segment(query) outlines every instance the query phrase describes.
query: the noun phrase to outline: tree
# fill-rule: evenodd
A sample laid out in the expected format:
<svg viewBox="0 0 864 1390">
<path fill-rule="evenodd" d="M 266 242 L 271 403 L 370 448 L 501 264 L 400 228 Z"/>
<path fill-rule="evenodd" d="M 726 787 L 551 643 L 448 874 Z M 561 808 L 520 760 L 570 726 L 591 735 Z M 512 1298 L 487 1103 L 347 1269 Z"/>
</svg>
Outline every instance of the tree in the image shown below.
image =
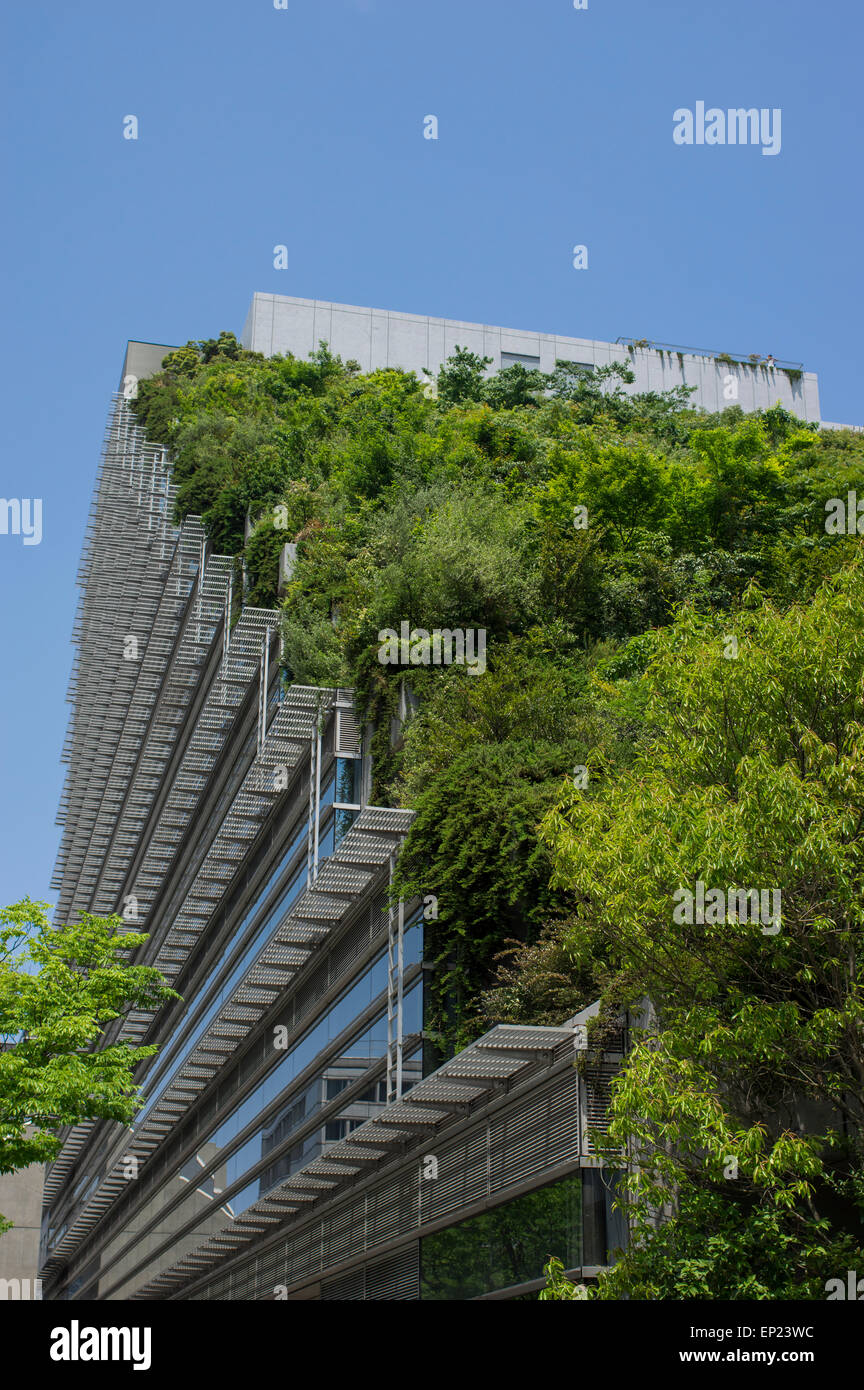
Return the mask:
<svg viewBox="0 0 864 1390">
<path fill-rule="evenodd" d="M 485 370 L 492 362 L 492 357 L 482 357 L 457 344 L 455 352 L 447 360 L 438 373 L 437 384 L 439 400 L 445 405 L 462 404 L 483 400 L 485 385 Z"/>
<path fill-rule="evenodd" d="M 623 393 L 618 383 L 631 384 L 635 381 L 635 372 L 624 362 L 612 362 L 598 368 L 558 358 L 554 372 L 549 376 L 549 389 L 554 397 L 579 403 L 590 400 L 598 400 L 605 395 L 611 398 L 622 397 Z M 613 382 L 612 388 L 607 391 L 606 382 Z"/>
<path fill-rule="evenodd" d="M 538 1294 L 539 1301 L 577 1301 L 590 1299 L 591 1295 L 588 1288 L 583 1284 L 575 1284 L 566 1278 L 562 1261 L 556 1257 L 551 1257 L 544 1267 L 543 1272 L 547 1279 L 546 1287 Z"/>
<path fill-rule="evenodd" d="M 417 813 L 396 868 L 395 882 L 402 897 L 434 895 L 438 901 L 438 919 L 426 923 L 424 955 L 434 967 L 428 985 L 426 1026 L 431 1040 L 449 1056 L 488 1027 L 477 1016 L 477 995 L 489 982 L 494 955 L 506 940 L 534 939 L 549 910 L 549 862 L 545 847 L 536 840 L 536 825 L 553 803 L 560 778 L 575 763 L 578 751 L 572 744 L 554 745 L 521 739 L 491 744 L 471 743 L 416 798 Z"/>
<path fill-rule="evenodd" d="M 606 1017 L 648 995 L 657 1021 L 640 1035 L 614 1087 L 609 1141 L 632 1156 L 628 1185 L 635 1243 L 601 1286 L 601 1296 L 649 1298 L 819 1298 L 831 1279 L 864 1261 L 864 973 L 864 568 L 859 562 L 822 586 L 811 603 L 782 614 L 754 595 L 735 623 L 737 657 L 726 625 L 686 610 L 656 640 L 646 675 L 649 739 L 632 764 L 591 794 L 570 787 L 541 832 L 554 857 L 554 882 L 576 895 L 581 907 L 565 941 L 575 961 L 604 960 L 598 983 Z"/>
<path fill-rule="evenodd" d="M 0 910 L 0 1172 L 5 1173 L 53 1159 L 63 1145 L 55 1130 L 96 1118 L 129 1124 L 140 1106 L 139 1091 L 132 1078 L 133 1067 L 159 1050 L 154 1046 L 99 1045 L 109 1024 L 129 1008 L 151 1009 L 176 996 L 156 969 L 128 964 L 128 955 L 148 940 L 145 933 L 125 931 L 121 917 L 103 918 L 84 913 L 79 924 L 52 928 L 46 915 L 47 905 L 27 899 Z"/>
<path fill-rule="evenodd" d="M 501 370 L 485 383 L 484 398 L 493 409 L 512 409 L 523 406 L 533 406 L 537 404 L 537 398 L 547 388 L 549 377 L 537 369 L 529 369 L 517 362 Z"/>
</svg>

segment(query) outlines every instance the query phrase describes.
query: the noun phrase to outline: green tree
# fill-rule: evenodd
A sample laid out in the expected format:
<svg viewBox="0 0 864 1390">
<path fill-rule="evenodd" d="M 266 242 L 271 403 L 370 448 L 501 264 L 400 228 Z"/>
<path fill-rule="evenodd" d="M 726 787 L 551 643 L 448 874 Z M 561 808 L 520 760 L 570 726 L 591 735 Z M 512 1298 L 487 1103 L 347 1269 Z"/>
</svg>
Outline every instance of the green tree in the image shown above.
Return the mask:
<svg viewBox="0 0 864 1390">
<path fill-rule="evenodd" d="M 396 883 L 404 897 L 434 895 L 438 902 L 438 919 L 426 923 L 424 954 L 435 967 L 429 985 L 427 1027 L 444 1055 L 449 1055 L 488 1027 L 478 1016 L 478 992 L 491 981 L 493 958 L 505 941 L 534 940 L 550 907 L 550 867 L 546 849 L 537 839 L 535 827 L 554 801 L 561 775 L 576 762 L 577 751 L 572 744 L 557 745 L 511 740 L 495 744 L 471 743 L 416 798 L 417 813 L 397 866 Z"/>
<path fill-rule="evenodd" d="M 566 1278 L 563 1262 L 556 1257 L 550 1257 L 543 1270 L 547 1280 L 546 1286 L 538 1295 L 539 1301 L 574 1301 L 587 1300 L 591 1296 L 587 1286 L 575 1284 Z"/>
<path fill-rule="evenodd" d="M 563 400 L 579 403 L 590 401 L 599 402 L 601 398 L 624 397 L 620 383 L 631 384 L 635 381 L 635 372 L 624 361 L 613 362 L 597 368 L 558 358 L 554 372 L 549 376 L 549 388 L 553 396 Z M 611 382 L 611 388 L 606 387 Z"/>
<path fill-rule="evenodd" d="M 52 928 L 46 915 L 47 904 L 25 900 L 0 910 L 0 1172 L 6 1173 L 54 1158 L 63 1145 L 55 1130 L 96 1118 L 129 1124 L 140 1106 L 139 1091 L 133 1080 L 133 1067 L 159 1049 L 122 1043 L 99 1047 L 107 1026 L 130 1009 L 151 1009 L 176 996 L 156 969 L 129 964 L 128 956 L 148 939 L 146 934 L 126 931 L 120 917 L 103 918 L 84 913 L 77 925 Z"/>
<path fill-rule="evenodd" d="M 647 719 L 652 734 L 631 767 L 584 793 L 571 785 L 541 830 L 554 859 L 553 882 L 577 896 L 580 909 L 565 938 L 575 964 L 603 961 L 596 979 L 607 1016 L 648 996 L 657 1021 L 638 1038 L 614 1090 L 609 1141 L 631 1153 L 629 1192 L 635 1240 L 630 1251 L 601 1284 L 601 1296 L 660 1298 L 823 1298 L 825 1282 L 864 1260 L 864 977 L 864 567 L 858 562 L 822 586 L 811 603 L 780 613 L 756 596 L 734 622 L 737 657 L 726 625 L 686 609 L 656 640 L 646 673 Z M 754 921 L 729 900 L 729 887 L 771 894 L 769 915 Z M 702 920 L 686 903 L 701 884 L 724 895 L 720 907 Z M 773 917 L 775 890 L 783 909 Z"/>
<path fill-rule="evenodd" d="M 440 370 L 437 378 L 438 396 L 443 405 L 460 405 L 483 400 L 485 391 L 485 370 L 492 362 L 492 357 L 482 357 L 457 344 L 455 351 Z"/>
<path fill-rule="evenodd" d="M 497 372 L 485 385 L 484 396 L 487 403 L 495 409 L 512 409 L 522 406 L 532 406 L 537 404 L 538 397 L 548 386 L 548 376 L 536 369 L 528 369 L 521 363 L 515 363 Z"/>
</svg>

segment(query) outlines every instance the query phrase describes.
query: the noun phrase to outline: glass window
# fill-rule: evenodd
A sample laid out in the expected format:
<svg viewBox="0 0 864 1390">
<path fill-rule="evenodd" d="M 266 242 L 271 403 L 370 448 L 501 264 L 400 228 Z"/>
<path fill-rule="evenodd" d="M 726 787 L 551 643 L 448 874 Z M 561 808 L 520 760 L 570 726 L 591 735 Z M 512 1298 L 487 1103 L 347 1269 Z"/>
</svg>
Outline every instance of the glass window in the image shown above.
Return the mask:
<svg viewBox="0 0 864 1390">
<path fill-rule="evenodd" d="M 136 1120 L 136 1128 L 144 1120 L 161 1092 L 153 1090 L 156 1083 L 163 1076 L 169 1062 L 188 1055 L 248 965 L 252 957 L 305 885 L 305 864 L 298 869 L 217 996 L 211 1003 L 191 1034 L 184 1038 L 179 1030 L 188 1025 L 200 1010 L 207 993 L 224 967 L 230 954 L 242 939 L 247 927 L 297 851 L 308 837 L 305 823 L 299 831 L 238 925 L 203 984 L 196 990 L 193 1002 L 187 1006 L 185 1013 L 175 1024 L 173 1042 L 163 1050 L 150 1074 L 144 1079 L 144 1089 L 150 1098 Z"/>
<path fill-rule="evenodd" d="M 336 801 L 342 803 L 350 805 L 358 804 L 359 798 L 357 790 L 361 765 L 360 760 L 339 759 L 337 765 L 337 788 Z"/>
<path fill-rule="evenodd" d="M 286 853 L 238 927 L 204 984 L 196 993 L 195 1000 L 187 1009 L 186 1026 L 199 1014 L 198 1020 L 192 1032 L 184 1037 L 178 1036 L 161 1055 L 153 1072 L 143 1081 L 148 1100 L 135 1122 L 136 1128 L 143 1123 L 166 1084 L 166 1066 L 174 1060 L 172 1074 L 193 1049 L 219 1010 L 226 1001 L 268 939 L 280 924 L 285 914 L 306 887 L 307 868 L 305 862 L 300 865 L 234 966 L 218 993 L 211 1001 L 204 1014 L 200 1013 L 205 994 L 222 969 L 229 954 L 240 941 L 249 922 L 290 860 L 308 836 L 305 825 L 298 833 L 291 847 Z M 332 821 L 319 842 L 319 863 L 330 856 L 334 849 L 334 830 Z M 159 1090 L 153 1089 L 159 1081 Z"/>
<path fill-rule="evenodd" d="M 318 852 L 319 862 L 333 854 L 335 846 L 334 831 L 334 819 L 331 815 L 327 829 L 319 831 L 319 841 Z M 337 816 L 344 813 L 336 812 Z"/>
<path fill-rule="evenodd" d="M 359 812 L 355 810 L 340 809 L 336 811 L 334 820 L 335 836 L 335 844 L 339 844 L 358 816 Z"/>
<path fill-rule="evenodd" d="M 623 1211 L 612 1209 L 617 1195 L 617 1174 L 614 1169 L 598 1169 L 582 1170 L 583 1230 L 583 1263 L 587 1266 L 605 1266 L 615 1262 L 616 1251 L 626 1247 L 628 1235 L 626 1217 Z"/>
<path fill-rule="evenodd" d="M 421 1298 L 429 1300 L 466 1300 L 541 1278 L 543 1267 L 552 1255 L 560 1258 L 566 1269 L 581 1267 L 581 1239 L 582 1192 L 579 1172 L 421 1240 Z"/>
<path fill-rule="evenodd" d="M 333 802 L 335 798 L 336 782 L 336 777 L 335 772 L 330 774 L 320 792 L 320 800 L 319 804 L 322 809 Z"/>
<path fill-rule="evenodd" d="M 517 364 L 523 365 L 529 369 L 540 369 L 541 359 L 539 355 L 502 351 L 501 356 L 501 366 L 502 370 Z"/>
<path fill-rule="evenodd" d="M 384 1011 L 362 1033 L 351 1038 L 338 1056 L 325 1059 L 334 1039 L 383 994 L 387 987 L 387 955 L 382 952 L 290 1049 L 282 1055 L 268 1074 L 198 1146 L 198 1151 L 181 1172 L 160 1176 L 158 1190 L 136 1217 L 133 1230 L 126 1229 L 115 1238 L 115 1248 L 134 1242 L 120 1260 L 125 1268 L 137 1247 L 137 1258 L 169 1235 L 179 1235 L 189 1221 L 198 1221 L 198 1231 L 210 1233 L 213 1222 L 237 1216 L 278 1182 L 319 1155 L 338 1132 L 340 1138 L 364 1122 L 386 1102 L 386 1083 L 382 1080 L 366 1088 L 327 1123 L 335 1128 L 321 1126 L 274 1159 L 261 1174 L 225 1200 L 225 1194 L 312 1118 L 328 1098 L 335 1098 L 385 1056 L 387 1048 L 387 1017 Z M 403 1033 L 405 1037 L 422 1031 L 422 982 L 418 979 L 405 993 L 403 1001 Z M 422 958 L 423 916 L 419 911 L 405 925 L 403 950 L 405 967 Z M 183 1201 L 164 1218 L 157 1230 L 143 1236 L 143 1227 L 177 1195 L 178 1183 L 188 1189 Z M 405 1052 L 403 1090 L 407 1090 L 420 1076 L 420 1053 Z M 281 1107 L 236 1148 L 231 1145 L 251 1121 L 265 1114 L 278 1099 Z M 301 1090 L 291 1083 L 319 1056 L 319 1069 Z M 157 1263 L 161 1269 L 178 1256 L 176 1243 Z M 116 1279 L 116 1271 L 108 1271 L 105 1278 Z"/>
</svg>

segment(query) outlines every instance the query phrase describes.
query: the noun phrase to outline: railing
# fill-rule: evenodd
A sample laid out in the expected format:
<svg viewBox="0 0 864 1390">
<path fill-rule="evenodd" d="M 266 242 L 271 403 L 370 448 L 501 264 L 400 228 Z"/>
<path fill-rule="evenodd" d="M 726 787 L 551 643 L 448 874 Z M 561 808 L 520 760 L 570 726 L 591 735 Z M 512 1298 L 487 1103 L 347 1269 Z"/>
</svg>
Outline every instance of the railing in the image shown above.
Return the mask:
<svg viewBox="0 0 864 1390">
<path fill-rule="evenodd" d="M 662 343 L 651 340 L 618 336 L 616 343 L 632 349 L 638 348 L 654 350 L 660 352 L 677 353 L 703 357 L 737 365 L 756 367 L 773 367 L 779 370 L 802 373 L 805 364 L 774 358 L 769 355 L 733 353 L 686 347 L 681 345 Z"/>
</svg>

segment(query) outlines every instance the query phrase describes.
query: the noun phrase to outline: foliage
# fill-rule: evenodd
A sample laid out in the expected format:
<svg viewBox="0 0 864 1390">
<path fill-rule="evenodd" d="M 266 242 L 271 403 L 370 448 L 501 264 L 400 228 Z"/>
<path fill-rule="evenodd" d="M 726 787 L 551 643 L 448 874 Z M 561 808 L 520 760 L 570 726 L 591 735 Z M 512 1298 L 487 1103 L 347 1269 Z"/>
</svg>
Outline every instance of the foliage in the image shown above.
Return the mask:
<svg viewBox="0 0 864 1390">
<path fill-rule="evenodd" d="M 307 361 L 248 353 L 226 333 L 169 354 L 162 374 L 141 383 L 133 406 L 149 436 L 170 447 L 177 490 L 176 517 L 200 512 L 216 549 L 245 556 L 249 600 L 262 607 L 277 603 L 277 549 L 288 540 L 299 545 L 295 581 L 284 602 L 290 613 L 288 676 L 356 683 L 378 628 L 404 620 L 426 627 L 483 624 L 499 637 L 562 622 L 568 650 L 607 640 L 623 641 L 668 622 L 677 604 L 690 600 L 703 610 L 737 607 L 753 578 L 789 601 L 800 578 L 812 592 L 849 547 L 824 533 L 825 499 L 864 485 L 864 441 L 851 434 L 813 431 L 779 407 L 748 417 L 735 407 L 713 417 L 686 407 L 686 392 L 631 393 L 633 370 L 617 362 L 593 371 L 562 361 L 550 375 L 517 364 L 488 377 L 489 360 L 460 348 L 438 374 L 438 399 L 428 397 L 413 374 L 389 369 L 364 375 L 322 347 Z M 587 508 L 588 530 L 574 529 L 574 507 Z M 257 524 L 245 542 L 247 515 Z"/>
<path fill-rule="evenodd" d="M 605 1281 L 606 1296 L 735 1298 L 816 1296 L 827 1275 L 864 1256 L 864 1033 L 861 966 L 864 935 L 864 567 L 857 562 L 819 590 L 811 603 L 781 613 L 755 594 L 735 622 L 740 654 L 727 660 L 722 625 L 687 609 L 657 639 L 645 677 L 651 735 L 633 762 L 587 794 L 569 786 L 541 829 L 554 860 L 553 882 L 579 900 L 578 913 L 562 939 L 577 968 L 602 959 L 596 986 L 607 1010 L 650 997 L 657 1020 L 638 1040 L 616 1085 L 610 1141 L 631 1151 L 630 1203 L 636 1246 Z M 709 889 L 749 886 L 782 892 L 780 928 L 739 919 L 725 907 L 718 921 L 691 921 L 675 911 L 676 893 L 701 881 Z M 675 1193 L 674 1208 L 658 1236 L 657 1214 Z"/>
<path fill-rule="evenodd" d="M 543 1271 L 547 1279 L 547 1285 L 538 1295 L 539 1301 L 587 1301 L 591 1296 L 587 1286 L 575 1284 L 566 1278 L 562 1261 L 556 1257 L 550 1257 Z"/>
<path fill-rule="evenodd" d="M 141 1104 L 131 1073 L 136 1064 L 155 1053 L 158 1048 L 116 1044 L 101 1046 L 107 1026 L 130 1009 L 151 1009 L 177 995 L 167 987 L 156 969 L 128 964 L 128 954 L 146 941 L 146 934 L 126 931 L 119 917 L 100 918 L 86 913 L 75 926 L 50 927 L 44 904 L 25 899 L 0 911 L 0 1174 L 53 1159 L 62 1146 L 55 1130 L 97 1117 L 129 1124 Z"/>
<path fill-rule="evenodd" d="M 249 603 L 282 607 L 285 678 L 303 683 L 351 685 L 372 735 L 375 801 L 417 810 L 400 863 L 402 889 L 439 897 L 439 917 L 427 924 L 432 1029 L 442 1055 L 496 1021 L 555 1022 L 601 996 L 603 1022 L 650 995 L 656 1024 L 636 1046 L 615 1096 L 615 1134 L 641 1154 L 631 1199 L 637 1242 L 600 1288 L 601 1297 L 813 1297 L 829 1263 L 843 1271 L 860 1245 L 860 738 L 862 580 L 859 538 L 825 534 L 826 501 L 864 490 L 864 438 L 803 423 L 779 405 L 758 414 L 692 410 L 688 390 L 637 393 L 626 361 L 594 371 L 563 361 L 548 375 L 518 364 L 490 376 L 488 360 L 459 347 L 431 385 L 394 369 L 363 374 L 322 346 L 307 360 L 258 357 L 225 333 L 174 352 L 132 405 L 149 436 L 170 448 L 178 494 L 176 517 L 198 511 L 216 548 L 244 558 Z M 751 884 L 782 889 L 783 928 L 775 937 L 743 924 L 689 926 L 671 921 L 671 893 L 700 879 L 710 885 Z M 410 627 L 486 629 L 488 667 L 482 678 L 457 668 L 383 666 L 377 658 L 380 631 Z M 276 591 L 279 548 L 295 542 L 297 563 L 283 598 Z M 658 1230 L 657 1205 L 676 1207 Z M 722 1177 L 731 1154 L 740 1177 Z"/>
<path fill-rule="evenodd" d="M 436 966 L 428 992 L 429 1026 L 435 1042 L 453 1047 L 463 1045 L 480 1030 L 470 1020 L 478 987 L 488 981 L 492 958 L 503 939 L 531 940 L 550 903 L 548 859 L 533 830 L 551 803 L 557 783 L 572 761 L 572 748 L 509 741 L 469 746 L 416 797 L 416 818 L 397 867 L 397 888 L 405 895 L 436 896 L 439 918 L 426 924 L 423 955 Z"/>
</svg>

